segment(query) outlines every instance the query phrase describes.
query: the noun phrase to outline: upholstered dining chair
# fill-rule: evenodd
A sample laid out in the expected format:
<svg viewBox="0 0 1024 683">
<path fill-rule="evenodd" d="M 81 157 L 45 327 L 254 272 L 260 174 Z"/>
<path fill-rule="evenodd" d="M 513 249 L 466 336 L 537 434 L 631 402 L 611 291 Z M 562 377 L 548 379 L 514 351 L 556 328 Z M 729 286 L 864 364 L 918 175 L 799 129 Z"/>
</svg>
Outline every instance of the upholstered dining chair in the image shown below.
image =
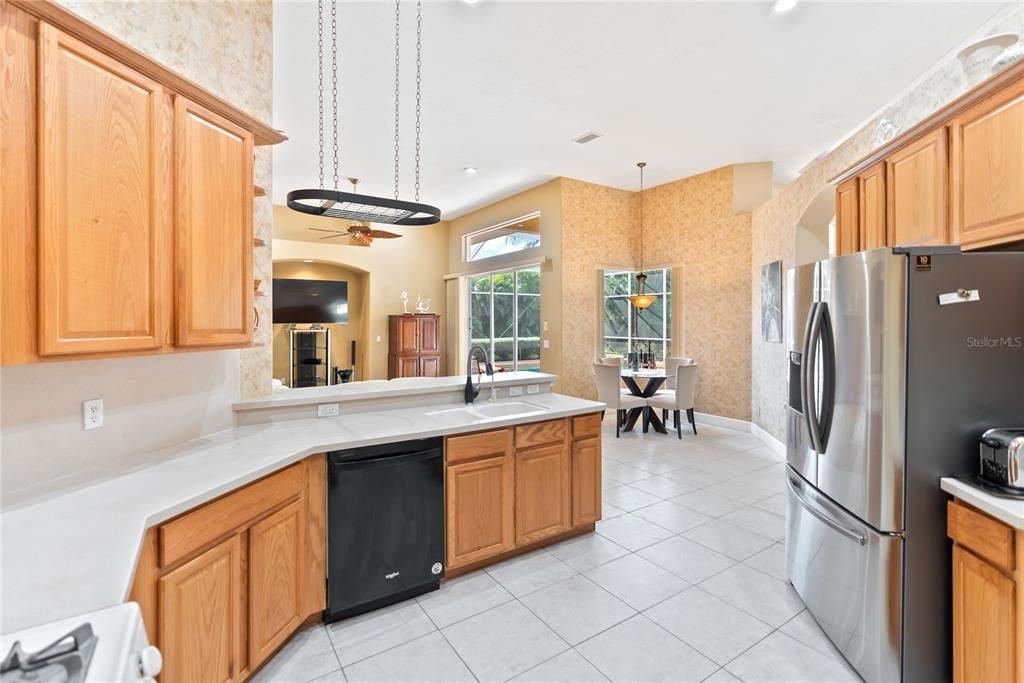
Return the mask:
<svg viewBox="0 0 1024 683">
<path fill-rule="evenodd" d="M 603 364 L 617 366 L 621 366 L 622 361 L 623 357 L 620 355 L 608 355 L 601 358 L 600 362 Z"/>
<path fill-rule="evenodd" d="M 698 373 L 698 364 L 679 364 L 676 369 L 675 378 L 675 389 L 657 393 L 648 399 L 648 404 L 653 408 L 662 408 L 663 421 L 667 421 L 667 413 L 672 410 L 678 438 L 682 439 L 681 424 L 681 411 L 685 410 L 688 421 L 691 425 L 695 436 L 697 432 L 694 414 L 694 396 Z"/>
<path fill-rule="evenodd" d="M 616 437 L 620 437 L 620 430 L 625 418 L 626 411 L 635 408 L 645 408 L 648 404 L 648 399 L 623 392 L 620 387 L 620 371 L 618 367 L 601 363 L 594 363 L 594 370 L 598 396 L 598 400 L 606 405 L 607 409 L 615 411 L 616 419 Z"/>
</svg>

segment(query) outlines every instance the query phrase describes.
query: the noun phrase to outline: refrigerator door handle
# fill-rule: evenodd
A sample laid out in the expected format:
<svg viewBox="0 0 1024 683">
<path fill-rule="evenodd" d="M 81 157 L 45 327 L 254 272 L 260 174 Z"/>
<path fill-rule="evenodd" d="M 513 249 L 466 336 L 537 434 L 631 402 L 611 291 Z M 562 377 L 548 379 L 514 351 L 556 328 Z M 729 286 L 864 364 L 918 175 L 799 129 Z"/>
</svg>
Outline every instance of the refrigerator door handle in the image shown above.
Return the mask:
<svg viewBox="0 0 1024 683">
<path fill-rule="evenodd" d="M 820 446 L 820 454 L 826 452 L 833 420 L 835 404 L 836 372 L 836 359 L 834 333 L 827 303 L 823 302 L 819 304 L 819 326 L 818 339 L 821 343 L 821 348 L 823 368 L 822 385 L 822 400 L 821 413 L 818 417 L 818 438 Z"/>
<path fill-rule="evenodd" d="M 815 382 L 817 359 L 817 339 L 820 332 L 822 304 L 817 302 L 812 305 L 809 315 L 807 330 L 805 337 L 805 347 L 801 367 L 801 387 L 803 410 L 809 433 L 812 448 L 819 453 L 823 451 L 819 429 L 816 399 Z"/>
<path fill-rule="evenodd" d="M 804 496 L 801 490 L 802 485 L 795 482 L 792 475 L 788 475 L 786 479 L 790 491 L 805 510 L 824 524 L 831 528 L 845 537 L 850 539 L 862 546 L 866 545 L 867 541 L 866 537 L 856 531 L 845 526 L 840 522 L 834 519 L 821 510 L 812 502 Z"/>
</svg>

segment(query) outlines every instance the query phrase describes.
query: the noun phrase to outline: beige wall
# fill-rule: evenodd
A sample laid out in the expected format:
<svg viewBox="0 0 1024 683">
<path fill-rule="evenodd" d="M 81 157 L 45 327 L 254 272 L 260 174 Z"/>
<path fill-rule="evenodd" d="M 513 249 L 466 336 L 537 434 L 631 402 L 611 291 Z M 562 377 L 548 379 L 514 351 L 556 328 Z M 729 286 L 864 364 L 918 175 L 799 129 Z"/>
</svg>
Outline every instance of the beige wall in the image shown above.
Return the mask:
<svg viewBox="0 0 1024 683">
<path fill-rule="evenodd" d="M 904 131 L 965 92 L 968 88 L 957 59 L 952 56 L 935 68 L 930 75 L 829 153 L 806 168 L 799 178 L 781 190 L 753 214 L 751 317 L 752 352 L 752 421 L 778 439 L 785 441 L 784 403 L 786 396 L 787 366 L 785 345 L 763 342 L 760 335 L 759 272 L 762 264 L 782 258 L 784 271 L 796 264 L 797 225 L 806 210 L 820 193 L 830 189 L 829 180 L 875 148 L 874 132 L 881 118 L 894 122 Z M 1024 34 L 1024 7 L 1019 7 L 1010 14 L 999 17 L 994 24 L 979 31 L 976 36 L 1005 32 Z"/>
<path fill-rule="evenodd" d="M 331 264 L 317 263 L 306 263 L 302 261 L 276 261 L 273 265 L 273 278 L 346 281 L 348 289 L 348 322 L 322 325 L 330 331 L 331 347 L 330 368 L 348 368 L 352 366 L 351 342 L 356 341 L 356 358 L 357 374 L 355 379 L 364 379 L 366 351 L 368 336 L 366 306 L 367 273 Z M 273 377 L 283 380 L 286 385 L 289 380 L 289 328 L 309 328 L 310 325 L 273 324 Z"/>
<path fill-rule="evenodd" d="M 418 295 L 431 300 L 430 311 L 445 316 L 447 307 L 444 277 L 448 267 L 448 224 L 443 222 L 432 226 L 420 227 L 383 227 L 402 234 L 401 239 L 375 240 L 370 248 L 348 245 L 347 238 L 325 241 L 273 239 L 273 257 L 275 262 L 313 259 L 317 262 L 365 272 L 367 284 L 363 298 L 368 342 L 363 345 L 367 356 L 361 366 L 367 372 L 361 379 L 383 379 L 387 377 L 387 315 L 402 313 L 401 292 L 407 290 L 410 298 L 409 311 L 413 310 Z M 273 206 L 275 234 L 301 235 L 308 227 L 338 228 L 337 220 L 301 214 L 282 206 Z M 446 349 L 447 339 L 442 335 L 442 348 Z M 269 382 L 271 367 L 265 370 Z"/>
<path fill-rule="evenodd" d="M 231 404 L 240 394 L 239 351 L 215 351 L 120 359 L 48 363 L 0 368 L 0 475 L 5 506 L 61 484 L 69 485 L 102 472 L 129 467 L 167 455 L 152 452 L 234 425 Z M 109 32 L 267 122 L 272 118 L 272 5 L 270 0 L 225 3 L 172 0 L 151 3 L 62 0 L 64 5 Z M 82 400 L 104 398 L 105 424 L 101 430 L 82 431 Z M 269 237 L 269 200 L 257 199 L 254 226 L 257 235 Z M 270 188 L 270 150 L 262 147 L 257 151 L 256 182 Z M 256 277 L 269 277 L 269 248 L 257 254 Z M 241 352 L 269 357 L 270 348 Z M 223 41 L 224 27 L 231 26 L 231 40 Z M 269 341 L 269 327 L 262 332 Z"/>
<path fill-rule="evenodd" d="M 563 316 L 562 277 L 562 179 L 556 179 L 450 221 L 447 251 L 449 274 L 483 273 L 496 271 L 529 261 L 544 262 L 541 271 L 541 302 L 542 340 L 547 340 L 548 348 L 541 347 L 541 371 L 562 375 L 562 330 L 559 322 Z M 510 255 L 466 263 L 462 239 L 466 234 L 536 212 L 540 212 L 541 247 Z M 446 282 L 449 317 L 447 324 L 448 348 L 448 366 L 454 375 L 464 370 L 468 346 L 466 339 L 469 324 L 456 311 L 467 312 L 466 300 L 467 283 L 465 277 L 454 277 Z M 556 391 L 563 390 L 556 383 Z"/>
</svg>

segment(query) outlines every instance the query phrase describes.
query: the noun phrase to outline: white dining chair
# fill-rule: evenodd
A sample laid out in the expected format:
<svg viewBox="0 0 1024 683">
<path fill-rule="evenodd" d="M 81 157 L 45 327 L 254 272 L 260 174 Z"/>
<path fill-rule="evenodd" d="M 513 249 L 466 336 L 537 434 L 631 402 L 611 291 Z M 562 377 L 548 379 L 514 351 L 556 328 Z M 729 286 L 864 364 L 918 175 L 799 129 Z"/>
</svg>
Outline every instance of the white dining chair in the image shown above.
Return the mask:
<svg viewBox="0 0 1024 683">
<path fill-rule="evenodd" d="M 623 357 L 620 355 L 608 355 L 601 358 L 600 363 L 608 365 L 612 365 L 621 367 Z"/>
<path fill-rule="evenodd" d="M 637 408 L 645 408 L 648 404 L 648 399 L 623 392 L 620 388 L 620 371 L 618 367 L 601 363 L 594 363 L 594 370 L 598 396 L 598 400 L 606 405 L 607 409 L 615 411 L 616 421 L 616 437 L 620 437 L 620 430 L 625 418 L 626 411 Z"/>
<path fill-rule="evenodd" d="M 679 364 L 676 369 L 675 378 L 675 389 L 657 393 L 648 399 L 648 406 L 662 409 L 663 421 L 667 422 L 667 415 L 669 411 L 673 412 L 674 420 L 678 438 L 682 439 L 681 424 L 681 411 L 685 411 L 689 422 L 695 435 L 697 434 L 694 413 L 694 396 L 698 373 L 698 366 L 695 362 L 691 364 Z"/>
</svg>

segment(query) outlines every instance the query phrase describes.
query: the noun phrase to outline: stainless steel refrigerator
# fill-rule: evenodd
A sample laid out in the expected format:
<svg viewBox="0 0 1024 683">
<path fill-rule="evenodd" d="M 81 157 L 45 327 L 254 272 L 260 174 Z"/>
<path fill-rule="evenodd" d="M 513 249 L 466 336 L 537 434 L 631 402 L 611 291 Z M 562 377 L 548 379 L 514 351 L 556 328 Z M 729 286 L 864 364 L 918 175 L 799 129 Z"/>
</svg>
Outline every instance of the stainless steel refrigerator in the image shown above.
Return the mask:
<svg viewBox="0 0 1024 683">
<path fill-rule="evenodd" d="M 951 679 L 951 553 L 945 530 L 947 496 L 939 488 L 940 477 L 977 470 L 977 439 L 987 427 L 1024 422 L 1024 253 L 959 253 L 959 248 L 878 249 L 789 269 L 785 286 L 785 323 L 789 362 L 787 425 L 787 568 L 792 584 L 828 637 L 866 681 L 939 681 Z"/>
</svg>

